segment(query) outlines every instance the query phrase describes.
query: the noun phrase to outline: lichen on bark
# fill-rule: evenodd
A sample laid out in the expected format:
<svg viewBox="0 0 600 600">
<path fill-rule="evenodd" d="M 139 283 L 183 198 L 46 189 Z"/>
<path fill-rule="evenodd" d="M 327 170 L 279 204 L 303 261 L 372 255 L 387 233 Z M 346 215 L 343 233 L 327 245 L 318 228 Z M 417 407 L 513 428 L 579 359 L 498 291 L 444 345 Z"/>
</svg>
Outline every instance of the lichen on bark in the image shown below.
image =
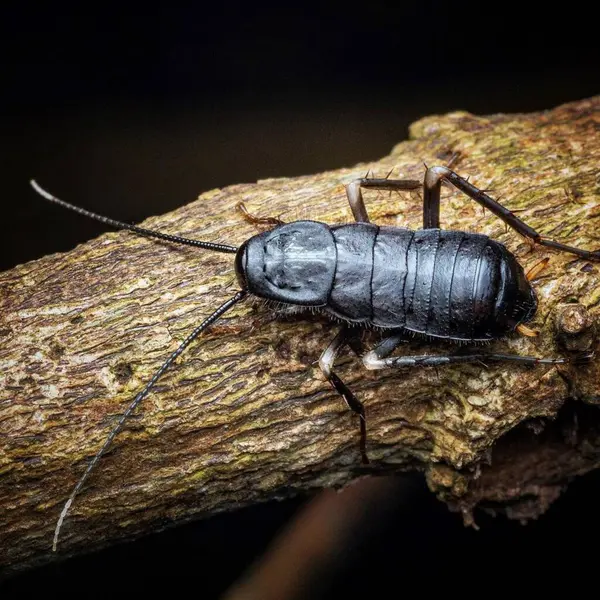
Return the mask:
<svg viewBox="0 0 600 600">
<path fill-rule="evenodd" d="M 366 405 L 372 466 L 362 469 L 358 450 L 358 422 L 321 376 L 316 361 L 338 327 L 322 318 L 274 320 L 267 307 L 249 302 L 235 308 L 200 338 L 162 379 L 119 436 L 76 501 L 64 526 L 61 553 L 76 553 L 192 519 L 260 501 L 343 484 L 360 475 L 418 468 L 426 473 L 431 489 L 469 520 L 478 505 L 522 519 L 539 516 L 573 476 L 599 466 L 600 360 L 581 366 L 458 365 L 450 368 L 368 372 L 347 352 L 339 362 L 338 373 Z M 0 565 L 15 567 L 48 561 L 56 518 L 68 493 L 126 405 L 180 341 L 236 287 L 231 257 L 152 241 L 124 232 L 110 232 L 63 254 L 50 255 L 0 274 L 0 420 L 2 424 L 0 463 Z M 409 138 L 380 160 L 293 179 L 277 178 L 205 192 L 194 202 L 168 214 L 147 219 L 144 226 L 189 237 L 238 245 L 257 231 L 234 208 L 242 200 L 252 213 L 286 219 L 309 218 L 333 224 L 352 221 L 342 184 L 367 173 L 422 179 L 424 164 L 444 164 L 453 153 L 460 153 L 456 171 L 497 198 L 543 235 L 587 249 L 599 248 L 600 182 L 597 158 L 600 152 L 600 96 L 539 113 L 480 117 L 463 112 L 425 118 L 412 125 Z M 548 356 L 596 347 L 600 299 L 599 264 L 530 245 L 491 214 L 455 190 L 443 190 L 441 227 L 486 233 L 505 244 L 527 269 L 547 255 L 552 260 L 535 283 L 541 304 L 532 326 L 540 331 L 537 338 L 515 337 L 492 344 L 499 351 Z M 377 223 L 420 228 L 422 206 L 419 192 L 394 195 L 366 192 L 370 216 Z M 410 351 L 440 353 L 449 347 L 415 340 Z M 55 189 L 66 201 L 84 202 Z"/>
</svg>

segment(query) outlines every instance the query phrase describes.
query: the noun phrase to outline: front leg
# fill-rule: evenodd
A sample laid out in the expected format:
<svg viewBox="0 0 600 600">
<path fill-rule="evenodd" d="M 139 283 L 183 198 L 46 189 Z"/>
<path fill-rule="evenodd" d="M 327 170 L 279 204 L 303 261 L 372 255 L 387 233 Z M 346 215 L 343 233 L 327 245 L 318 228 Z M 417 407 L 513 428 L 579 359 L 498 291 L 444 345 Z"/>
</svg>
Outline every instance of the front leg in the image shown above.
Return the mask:
<svg viewBox="0 0 600 600">
<path fill-rule="evenodd" d="M 275 217 L 259 217 L 249 212 L 246 207 L 244 203 L 240 201 L 236 205 L 236 210 L 241 213 L 242 217 L 248 222 L 258 226 L 276 226 L 285 224 L 285 222 Z"/>
</svg>

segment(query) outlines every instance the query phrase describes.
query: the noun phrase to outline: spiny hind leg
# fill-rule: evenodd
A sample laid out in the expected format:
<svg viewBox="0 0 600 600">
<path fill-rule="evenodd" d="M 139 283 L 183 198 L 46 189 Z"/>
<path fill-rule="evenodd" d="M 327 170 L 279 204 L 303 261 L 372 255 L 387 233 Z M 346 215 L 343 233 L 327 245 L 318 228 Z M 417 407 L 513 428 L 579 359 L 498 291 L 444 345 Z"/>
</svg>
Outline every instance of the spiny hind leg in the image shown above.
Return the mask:
<svg viewBox="0 0 600 600">
<path fill-rule="evenodd" d="M 487 209 L 520 234 L 535 244 L 564 251 L 586 259 L 595 260 L 600 260 L 600 251 L 590 251 L 584 250 L 544 238 L 534 229 L 525 223 L 505 207 L 447 167 L 438 166 L 427 169 L 424 181 L 423 208 L 423 228 L 440 228 L 440 198 L 442 181 L 448 182 Z"/>
<path fill-rule="evenodd" d="M 393 350 L 388 351 L 390 347 L 377 346 L 362 357 L 363 363 L 367 369 L 374 370 L 388 368 L 419 367 L 437 367 L 451 364 L 468 363 L 480 363 L 485 366 L 487 362 L 516 362 L 527 365 L 550 364 L 582 364 L 591 360 L 594 356 L 592 352 L 585 352 L 577 354 L 569 358 L 541 358 L 514 354 L 482 353 L 447 355 L 435 355 L 389 356 Z"/>
</svg>

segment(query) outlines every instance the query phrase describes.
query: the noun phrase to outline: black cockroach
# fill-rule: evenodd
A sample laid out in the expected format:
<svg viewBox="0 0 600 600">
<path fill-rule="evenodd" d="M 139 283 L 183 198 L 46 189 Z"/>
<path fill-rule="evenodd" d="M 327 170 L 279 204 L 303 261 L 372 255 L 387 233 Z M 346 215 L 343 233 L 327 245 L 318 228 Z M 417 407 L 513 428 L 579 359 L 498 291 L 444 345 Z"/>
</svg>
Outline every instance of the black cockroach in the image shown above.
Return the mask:
<svg viewBox="0 0 600 600">
<path fill-rule="evenodd" d="M 478 352 L 444 355 L 390 356 L 408 334 L 463 343 L 485 342 L 502 338 L 515 331 L 525 335 L 536 335 L 525 324 L 533 318 L 537 308 L 537 298 L 530 282 L 544 265 L 544 260 L 526 274 L 513 254 L 502 244 L 482 234 L 441 230 L 439 221 L 441 184 L 446 181 L 489 210 L 533 244 L 565 251 L 586 259 L 600 260 L 600 251 L 587 251 L 546 239 L 495 200 L 447 167 L 436 166 L 426 170 L 424 181 L 364 177 L 346 185 L 347 197 L 356 223 L 332 226 L 307 219 L 286 223 L 274 218 L 260 219 L 244 213 L 251 222 L 273 225 L 272 229 L 251 237 L 239 247 L 184 238 L 142 228 L 98 215 L 55 198 L 32 180 L 31 185 L 45 199 L 114 227 L 130 230 L 141 235 L 215 251 L 235 254 L 235 270 L 240 289 L 191 332 L 132 401 L 89 464 L 63 507 L 56 526 L 53 545 L 56 550 L 60 529 L 69 509 L 91 472 L 123 426 L 125 421 L 177 357 L 206 329 L 232 307 L 250 294 L 298 310 L 318 310 L 342 324 L 341 329 L 320 357 L 319 365 L 330 384 L 360 418 L 360 449 L 363 462 L 367 463 L 365 411 L 363 405 L 332 369 L 339 351 L 347 344 L 360 356 L 367 369 L 418 366 L 436 366 L 466 362 L 511 361 L 529 365 L 574 362 L 591 359 L 591 353 L 570 358 L 550 358 Z M 378 226 L 370 222 L 362 195 L 362 188 L 382 190 L 413 190 L 423 186 L 423 229 L 415 231 L 403 228 Z M 368 352 L 364 352 L 358 333 L 366 327 L 379 329 L 385 333 L 383 340 Z"/>
</svg>

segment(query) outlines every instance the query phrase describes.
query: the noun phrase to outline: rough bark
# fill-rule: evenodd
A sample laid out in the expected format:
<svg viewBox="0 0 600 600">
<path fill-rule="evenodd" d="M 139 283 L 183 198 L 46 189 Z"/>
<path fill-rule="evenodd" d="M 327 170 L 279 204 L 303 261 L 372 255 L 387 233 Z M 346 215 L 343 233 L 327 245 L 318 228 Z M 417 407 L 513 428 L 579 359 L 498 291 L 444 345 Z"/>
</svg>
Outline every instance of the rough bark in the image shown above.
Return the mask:
<svg viewBox="0 0 600 600">
<path fill-rule="evenodd" d="M 64 526 L 58 557 L 95 548 L 215 512 L 347 482 L 358 475 L 406 469 L 423 469 L 434 492 L 470 519 L 474 506 L 488 506 L 519 519 L 539 516 L 572 476 L 598 467 L 600 457 L 600 360 L 581 366 L 464 365 L 443 369 L 367 372 L 351 354 L 343 354 L 338 372 L 367 406 L 371 468 L 361 469 L 358 451 L 358 422 L 321 376 L 316 360 L 338 327 L 321 318 L 276 320 L 263 305 L 246 303 L 237 307 L 201 337 L 163 378 L 130 421 L 75 502 Z M 0 565 L 18 567 L 58 558 L 49 552 L 56 519 L 70 490 L 130 399 L 192 328 L 235 289 L 232 256 L 158 243 L 124 232 L 111 232 L 63 254 L 50 255 L 0 274 L 0 507 Z M 420 179 L 425 164 L 444 164 L 453 152 L 461 153 L 455 170 L 491 193 L 542 234 L 588 249 L 599 248 L 600 182 L 598 175 L 600 96 L 540 113 L 480 117 L 463 112 L 425 118 L 411 126 L 410 137 L 380 161 L 293 179 L 273 179 L 209 191 L 187 206 L 144 222 L 147 227 L 206 240 L 238 244 L 256 232 L 233 208 L 241 199 L 253 213 L 290 220 L 304 217 L 336 224 L 352 220 L 342 184 L 368 172 Z M 535 285 L 541 302 L 533 327 L 541 331 L 537 338 L 514 337 L 491 346 L 499 351 L 549 356 L 595 347 L 600 306 L 599 265 L 565 254 L 531 247 L 502 222 L 453 189 L 443 194 L 442 227 L 483 232 L 507 244 L 527 269 L 547 255 L 552 260 Z M 371 219 L 380 224 L 421 227 L 421 194 L 392 195 L 366 192 Z M 415 341 L 406 352 L 443 352 L 449 348 Z M 65 200 L 83 203 L 63 190 L 52 190 Z"/>
</svg>

